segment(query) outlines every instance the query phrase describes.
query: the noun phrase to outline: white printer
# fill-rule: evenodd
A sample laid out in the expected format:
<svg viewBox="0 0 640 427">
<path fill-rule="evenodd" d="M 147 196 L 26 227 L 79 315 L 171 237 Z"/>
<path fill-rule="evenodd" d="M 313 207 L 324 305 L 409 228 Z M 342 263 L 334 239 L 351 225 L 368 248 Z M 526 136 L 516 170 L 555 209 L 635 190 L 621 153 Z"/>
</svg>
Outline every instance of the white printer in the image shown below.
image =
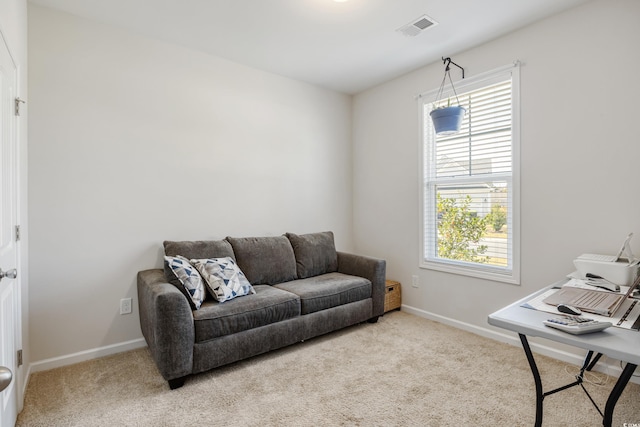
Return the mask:
<svg viewBox="0 0 640 427">
<path fill-rule="evenodd" d="M 629 245 L 633 233 L 630 232 L 617 255 L 609 255 L 585 254 L 581 255 L 574 260 L 574 264 L 578 272 L 582 279 L 595 278 L 600 278 L 617 285 L 624 286 L 629 286 L 633 284 L 638 274 L 638 270 L 640 266 L 640 261 L 634 257 Z"/>
</svg>

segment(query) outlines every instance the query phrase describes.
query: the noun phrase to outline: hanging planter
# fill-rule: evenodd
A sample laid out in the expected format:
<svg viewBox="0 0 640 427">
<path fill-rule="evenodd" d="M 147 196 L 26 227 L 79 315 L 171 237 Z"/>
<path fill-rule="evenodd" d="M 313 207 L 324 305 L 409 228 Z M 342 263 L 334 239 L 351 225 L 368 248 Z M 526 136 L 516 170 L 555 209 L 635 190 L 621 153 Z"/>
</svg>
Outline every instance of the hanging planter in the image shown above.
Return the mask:
<svg viewBox="0 0 640 427">
<path fill-rule="evenodd" d="M 466 110 L 465 108 L 461 106 L 450 75 L 450 64 L 453 64 L 462 70 L 462 76 L 464 79 L 464 69 L 451 61 L 451 58 L 443 58 L 443 62 L 446 64 L 444 77 L 436 97 L 434 104 L 434 108 L 430 113 L 431 118 L 437 135 L 449 135 L 459 132 Z M 436 107 L 444 90 L 445 82 L 448 77 L 458 105 L 450 106 L 451 99 L 449 98 L 446 107 Z"/>
<path fill-rule="evenodd" d="M 437 135 L 447 135 L 459 132 L 466 111 L 464 107 L 458 106 L 450 106 L 448 107 L 438 108 L 429 112 Z"/>
</svg>

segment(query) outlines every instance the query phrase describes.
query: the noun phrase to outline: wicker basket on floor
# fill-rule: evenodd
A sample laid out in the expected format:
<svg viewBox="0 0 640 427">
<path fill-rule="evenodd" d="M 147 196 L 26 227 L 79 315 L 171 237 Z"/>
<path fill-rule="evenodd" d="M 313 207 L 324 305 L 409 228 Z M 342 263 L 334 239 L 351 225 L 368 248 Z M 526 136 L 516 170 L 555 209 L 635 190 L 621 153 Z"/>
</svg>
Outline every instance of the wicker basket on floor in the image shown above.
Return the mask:
<svg viewBox="0 0 640 427">
<path fill-rule="evenodd" d="M 385 313 L 392 310 L 397 309 L 399 310 L 401 306 L 401 286 L 400 282 L 390 280 L 386 280 L 384 311 Z"/>
</svg>

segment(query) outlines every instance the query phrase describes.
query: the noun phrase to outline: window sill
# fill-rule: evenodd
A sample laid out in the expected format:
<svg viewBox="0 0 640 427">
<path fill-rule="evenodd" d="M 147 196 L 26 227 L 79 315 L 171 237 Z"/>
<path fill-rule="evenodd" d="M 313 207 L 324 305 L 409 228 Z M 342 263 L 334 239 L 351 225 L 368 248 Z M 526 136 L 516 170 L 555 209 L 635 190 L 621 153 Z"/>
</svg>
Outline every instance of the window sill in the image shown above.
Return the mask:
<svg viewBox="0 0 640 427">
<path fill-rule="evenodd" d="M 493 272 L 490 268 L 486 268 L 461 265 L 457 263 L 451 263 L 440 261 L 435 262 L 429 261 L 424 261 L 420 263 L 419 267 L 423 269 L 434 270 L 454 274 L 478 278 L 493 281 L 516 285 L 520 285 L 520 276 L 513 271 L 504 271 L 504 272 L 497 268 Z"/>
</svg>

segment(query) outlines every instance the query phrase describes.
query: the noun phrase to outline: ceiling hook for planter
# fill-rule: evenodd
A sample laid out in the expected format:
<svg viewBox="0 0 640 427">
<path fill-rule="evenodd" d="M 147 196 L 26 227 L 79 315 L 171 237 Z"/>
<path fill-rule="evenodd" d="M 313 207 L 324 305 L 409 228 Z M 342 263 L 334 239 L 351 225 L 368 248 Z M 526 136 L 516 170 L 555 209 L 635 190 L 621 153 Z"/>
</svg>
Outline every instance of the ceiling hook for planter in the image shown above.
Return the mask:
<svg viewBox="0 0 640 427">
<path fill-rule="evenodd" d="M 464 68 L 460 66 L 451 60 L 450 56 L 446 58 L 442 57 L 443 62 L 445 65 L 445 72 L 451 71 L 450 70 L 450 64 L 452 64 L 461 69 L 462 73 L 462 77 L 464 80 Z"/>
<path fill-rule="evenodd" d="M 440 87 L 437 93 L 436 98 L 434 105 L 441 99 L 441 95 L 444 93 L 444 89 L 447 77 L 448 77 L 450 83 L 454 94 L 459 105 L 460 104 L 454 84 L 450 74 L 450 63 L 461 69 L 462 73 L 462 78 L 464 78 L 464 68 L 452 61 L 450 57 L 445 57 L 447 58 L 442 57 L 443 62 L 445 65 L 445 70 L 443 79 Z"/>
<path fill-rule="evenodd" d="M 445 58 L 441 57 L 445 66 L 445 73 L 440 87 L 436 95 L 436 99 L 432 109 L 429 113 L 432 119 L 436 135 L 449 135 L 457 133 L 460 130 L 463 118 L 466 112 L 466 108 L 461 105 L 454 85 L 450 75 L 450 64 L 454 65 L 462 70 L 462 76 L 464 79 L 464 69 L 452 61 L 450 57 Z M 451 106 L 451 97 L 447 95 L 447 103 L 445 107 L 440 104 L 441 97 L 444 93 L 447 76 L 451 85 L 451 89 L 458 105 Z"/>
</svg>

